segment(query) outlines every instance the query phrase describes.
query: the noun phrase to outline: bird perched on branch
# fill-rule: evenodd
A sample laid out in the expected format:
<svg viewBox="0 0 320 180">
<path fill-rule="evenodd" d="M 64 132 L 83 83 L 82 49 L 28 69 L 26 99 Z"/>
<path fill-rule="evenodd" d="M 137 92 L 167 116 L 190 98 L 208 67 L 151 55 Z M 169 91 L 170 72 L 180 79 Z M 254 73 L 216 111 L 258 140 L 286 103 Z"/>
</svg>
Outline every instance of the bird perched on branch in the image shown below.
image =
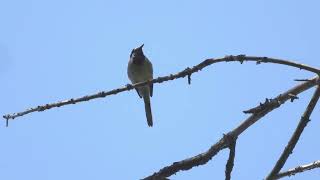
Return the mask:
<svg viewBox="0 0 320 180">
<path fill-rule="evenodd" d="M 153 79 L 153 69 L 152 64 L 149 60 L 144 54 L 142 49 L 144 45 L 143 43 L 141 46 L 134 49 L 132 51 L 130 55 L 130 59 L 128 64 L 127 73 L 129 78 L 133 84 Z M 145 106 L 145 110 L 148 126 L 152 127 L 153 125 L 152 115 L 151 108 L 150 97 L 152 97 L 153 93 L 153 84 L 149 84 L 151 85 L 148 85 L 136 88 L 136 90 L 140 98 L 143 98 Z"/>
</svg>

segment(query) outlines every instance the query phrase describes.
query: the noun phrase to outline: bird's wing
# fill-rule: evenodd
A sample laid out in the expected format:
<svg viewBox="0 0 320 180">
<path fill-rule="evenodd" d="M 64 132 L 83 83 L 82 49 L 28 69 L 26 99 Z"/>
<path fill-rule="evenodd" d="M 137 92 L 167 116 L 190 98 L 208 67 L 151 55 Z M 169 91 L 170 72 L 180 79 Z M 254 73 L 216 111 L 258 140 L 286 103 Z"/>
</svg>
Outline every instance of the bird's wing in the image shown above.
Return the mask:
<svg viewBox="0 0 320 180">
<path fill-rule="evenodd" d="M 153 84 L 150 84 L 150 95 L 152 98 L 153 94 Z"/>
<path fill-rule="evenodd" d="M 136 87 L 135 89 L 139 97 L 142 98 L 142 96 L 140 94 L 138 89 Z"/>
<path fill-rule="evenodd" d="M 153 68 L 152 64 L 146 56 L 146 65 L 149 67 L 147 68 L 148 70 L 149 79 L 152 80 L 153 78 Z M 152 98 L 153 94 L 153 84 L 150 84 L 149 88 L 150 86 L 150 95 Z"/>
</svg>

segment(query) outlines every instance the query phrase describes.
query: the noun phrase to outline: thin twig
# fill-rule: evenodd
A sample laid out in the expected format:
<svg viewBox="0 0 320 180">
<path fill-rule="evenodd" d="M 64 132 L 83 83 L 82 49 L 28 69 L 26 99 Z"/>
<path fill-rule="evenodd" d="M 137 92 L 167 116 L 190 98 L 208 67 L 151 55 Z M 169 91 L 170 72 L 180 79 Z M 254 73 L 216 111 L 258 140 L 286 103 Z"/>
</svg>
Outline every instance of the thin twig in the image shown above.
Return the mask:
<svg viewBox="0 0 320 180">
<path fill-rule="evenodd" d="M 224 135 L 218 142 L 213 145 L 205 152 L 197 155 L 193 157 L 182 160 L 174 163 L 161 169 L 150 176 L 143 179 L 146 180 L 152 180 L 170 176 L 182 170 L 188 170 L 196 166 L 202 165 L 207 163 L 214 156 L 221 150 L 228 147 L 228 141 Z M 269 106 L 263 110 L 257 113 L 253 114 L 249 117 L 237 127 L 233 130 L 227 134 L 236 138 L 243 132 L 252 125 L 268 113 L 277 108 L 282 104 L 291 99 L 289 94 L 295 94 L 297 95 L 302 92 L 318 84 L 318 78 L 316 77 L 310 81 L 302 83 L 294 87 L 281 95 L 277 96 L 275 99 L 281 103 L 279 105 Z"/>
<path fill-rule="evenodd" d="M 309 79 L 294 79 L 294 81 L 301 81 L 299 82 L 304 81 L 309 81 Z"/>
<path fill-rule="evenodd" d="M 299 123 L 288 143 L 281 155 L 276 164 L 270 173 L 267 177 L 266 180 L 272 180 L 278 174 L 290 155 L 295 147 L 304 129 L 310 120 L 310 117 L 318 101 L 320 94 L 320 86 L 318 85 L 304 113 L 303 114 Z"/>
<path fill-rule="evenodd" d="M 114 95 L 122 92 L 131 90 L 137 87 L 140 87 L 148 84 L 155 83 L 160 83 L 180 78 L 188 77 L 188 83 L 191 84 L 191 74 L 195 73 L 212 64 L 223 62 L 233 62 L 238 61 L 242 63 L 245 61 L 254 61 L 258 63 L 258 64 L 263 63 L 270 63 L 281 64 L 294 67 L 315 73 L 320 75 L 320 70 L 309 66 L 289 61 L 285 60 L 263 57 L 248 56 L 242 55 L 236 56 L 227 56 L 222 58 L 214 59 L 213 58 L 205 60 L 199 64 L 191 68 L 187 68 L 184 70 L 175 74 L 172 74 L 168 76 L 159 77 L 150 81 L 143 82 L 132 85 L 128 85 L 125 87 L 114 89 L 110 91 L 102 91 L 95 94 L 85 96 L 78 98 L 74 98 L 67 100 L 57 102 L 38 106 L 36 107 L 30 108 L 24 111 L 16 113 L 4 115 L 3 118 L 7 119 L 7 120 L 16 118 L 33 112 L 37 112 L 44 111 L 49 109 L 77 103 L 87 101 L 98 98 L 103 98 L 110 95 Z"/>
<path fill-rule="evenodd" d="M 309 170 L 311 170 L 315 168 L 320 168 L 320 160 L 316 161 L 313 161 L 315 162 L 308 164 L 299 166 L 288 170 L 283 172 L 281 172 L 277 175 L 276 175 L 275 179 L 279 179 L 287 176 L 291 176 L 296 174 L 299 173 Z"/>
</svg>

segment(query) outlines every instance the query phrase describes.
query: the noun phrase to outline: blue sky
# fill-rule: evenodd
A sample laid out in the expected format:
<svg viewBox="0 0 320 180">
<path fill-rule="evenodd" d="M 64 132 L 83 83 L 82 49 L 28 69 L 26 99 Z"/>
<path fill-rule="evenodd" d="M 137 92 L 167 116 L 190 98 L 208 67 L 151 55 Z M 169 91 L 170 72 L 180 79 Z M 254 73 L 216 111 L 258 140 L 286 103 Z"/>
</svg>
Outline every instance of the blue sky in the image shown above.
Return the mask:
<svg viewBox="0 0 320 180">
<path fill-rule="evenodd" d="M 127 64 L 131 49 L 145 43 L 144 51 L 153 64 L 155 77 L 167 75 L 197 64 L 206 58 L 210 58 L 241 54 L 272 57 L 292 60 L 317 67 L 320 37 L 319 11 L 320 1 L 271 0 L 217 1 L 107 1 L 99 0 L 85 1 L 57 0 L 53 1 L 29 0 L 2 0 L 0 4 L 0 70 L 1 91 L 0 114 L 20 111 L 30 107 L 116 88 L 129 83 L 126 72 Z M 192 84 L 188 86 L 186 78 L 154 85 L 154 95 L 152 101 L 154 128 L 147 127 L 142 101 L 133 90 L 105 98 L 24 116 L 11 121 L 7 129 L 3 120 L 0 130 L 1 153 L 0 170 L 0 179 L 13 180 L 28 179 L 33 180 L 80 179 L 138 179 L 146 176 L 173 162 L 195 155 L 206 150 L 226 133 L 242 122 L 248 116 L 241 112 L 256 105 L 267 97 L 271 98 L 295 85 L 294 78 L 311 78 L 313 74 L 284 66 L 266 64 L 257 66 L 253 63 L 222 63 L 210 67 L 192 76 Z M 232 176 L 236 179 L 263 179 L 272 168 L 295 128 L 313 92 L 309 90 L 299 96 L 299 100 L 292 103 L 288 103 L 268 115 L 240 136 L 237 143 L 235 164 Z M 319 160 L 320 142 L 314 139 L 319 136 L 319 107 L 316 107 L 309 124 L 284 169 Z M 227 150 L 221 152 L 207 164 L 172 176 L 173 180 L 212 179 L 224 179 L 224 169 L 228 154 Z M 320 170 L 318 169 L 290 178 L 298 180 L 320 178 Z"/>
</svg>

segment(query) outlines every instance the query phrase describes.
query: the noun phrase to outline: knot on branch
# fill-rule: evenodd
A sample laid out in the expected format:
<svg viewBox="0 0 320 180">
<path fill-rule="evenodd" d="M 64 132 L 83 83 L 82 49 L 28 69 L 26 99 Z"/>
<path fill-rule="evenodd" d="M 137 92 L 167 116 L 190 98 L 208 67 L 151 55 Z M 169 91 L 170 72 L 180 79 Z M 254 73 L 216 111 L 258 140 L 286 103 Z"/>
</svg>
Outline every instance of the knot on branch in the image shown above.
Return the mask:
<svg viewBox="0 0 320 180">
<path fill-rule="evenodd" d="M 269 109 L 275 108 L 280 106 L 281 105 L 281 101 L 277 98 L 271 99 L 266 98 L 264 103 L 260 103 L 259 106 L 252 108 L 248 110 L 243 111 L 243 113 L 248 114 L 253 114 L 258 113 L 264 110 Z"/>
<path fill-rule="evenodd" d="M 187 67 L 184 71 L 186 74 L 188 78 L 188 83 L 190 86 L 191 82 L 191 74 L 192 76 L 191 68 Z"/>
<path fill-rule="evenodd" d="M 105 97 L 106 95 L 107 94 L 103 91 L 102 91 L 98 93 L 100 97 Z"/>
<path fill-rule="evenodd" d="M 42 111 L 44 111 L 46 109 L 46 105 L 44 106 L 38 106 L 37 108 L 39 112 Z M 48 104 L 47 103 L 47 105 L 48 105 Z"/>
<path fill-rule="evenodd" d="M 258 65 L 262 63 L 267 61 L 268 59 L 268 57 L 261 57 L 260 59 L 256 60 L 256 65 Z"/>
<path fill-rule="evenodd" d="M 287 95 L 290 97 L 290 102 L 292 102 L 297 99 L 298 99 L 300 98 L 296 95 L 291 93 Z"/>
<path fill-rule="evenodd" d="M 226 133 L 228 134 L 223 134 L 223 138 L 225 141 L 227 147 L 231 148 L 235 145 L 237 138 L 237 136 L 236 136 L 231 133 Z"/>
<path fill-rule="evenodd" d="M 131 89 L 133 88 L 132 84 L 126 84 L 126 88 Z M 105 92 L 101 92 L 99 93 L 103 93 Z"/>
<path fill-rule="evenodd" d="M 233 61 L 239 61 L 242 65 L 243 63 L 246 59 L 246 55 L 242 54 L 235 56 L 232 55 L 224 57 L 226 58 L 226 62 Z"/>
<path fill-rule="evenodd" d="M 294 169 L 295 173 L 294 174 L 290 174 L 289 177 L 296 174 L 296 173 L 303 172 L 304 169 L 300 166 L 299 166 L 295 168 Z"/>
<path fill-rule="evenodd" d="M 8 127 L 9 119 L 10 119 L 10 115 L 5 115 L 2 117 L 6 119 L 6 127 Z"/>
<path fill-rule="evenodd" d="M 161 83 L 165 81 L 166 80 L 162 77 L 158 77 L 156 80 L 156 82 L 157 82 Z"/>
<path fill-rule="evenodd" d="M 308 116 L 302 115 L 301 118 L 301 120 L 303 120 L 307 123 L 311 121 L 311 120 Z"/>
<path fill-rule="evenodd" d="M 70 101 L 72 104 L 76 104 L 74 99 L 72 99 L 74 98 L 70 99 Z"/>
</svg>

